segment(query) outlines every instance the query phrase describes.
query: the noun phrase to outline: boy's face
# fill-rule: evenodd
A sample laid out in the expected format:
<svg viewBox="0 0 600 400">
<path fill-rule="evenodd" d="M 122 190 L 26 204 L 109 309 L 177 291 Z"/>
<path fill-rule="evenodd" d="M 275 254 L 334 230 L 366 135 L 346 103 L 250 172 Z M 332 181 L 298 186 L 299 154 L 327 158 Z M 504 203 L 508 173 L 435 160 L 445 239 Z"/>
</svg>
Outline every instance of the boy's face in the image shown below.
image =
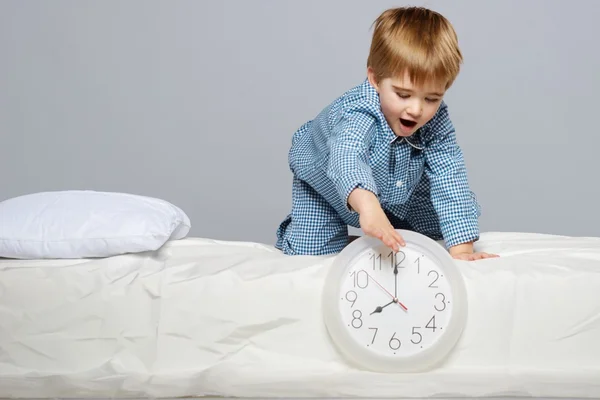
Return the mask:
<svg viewBox="0 0 600 400">
<path fill-rule="evenodd" d="M 429 121 L 436 113 L 441 103 L 445 90 L 445 86 L 443 82 L 428 82 L 421 86 L 414 86 L 411 82 L 407 71 L 403 77 L 386 78 L 377 83 L 375 79 L 373 71 L 369 67 L 368 72 L 368 78 L 372 86 L 376 89 L 379 94 L 382 111 L 389 125 L 394 133 L 398 136 L 410 136 L 418 129 Z"/>
</svg>

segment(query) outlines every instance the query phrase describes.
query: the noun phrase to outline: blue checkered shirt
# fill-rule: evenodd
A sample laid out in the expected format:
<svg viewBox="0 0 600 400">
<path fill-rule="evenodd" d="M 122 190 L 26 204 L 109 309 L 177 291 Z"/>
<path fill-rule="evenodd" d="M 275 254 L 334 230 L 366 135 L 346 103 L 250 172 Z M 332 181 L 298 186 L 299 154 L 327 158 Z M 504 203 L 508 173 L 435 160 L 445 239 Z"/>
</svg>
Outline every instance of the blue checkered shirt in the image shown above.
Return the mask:
<svg viewBox="0 0 600 400">
<path fill-rule="evenodd" d="M 323 254 L 341 250 L 345 242 L 340 239 L 334 247 L 325 248 L 318 240 L 332 240 L 333 230 L 342 232 L 341 225 L 359 227 L 358 214 L 348 207 L 347 198 L 354 188 L 368 189 L 376 194 L 383 209 L 394 218 L 407 222 L 411 228 L 435 239 L 444 239 L 447 247 L 479 239 L 478 217 L 480 212 L 475 196 L 469 188 L 462 152 L 457 142 L 446 103 L 442 102 L 435 116 L 409 138 L 397 137 L 390 128 L 381 110 L 378 94 L 366 79 L 364 82 L 345 93 L 328 106 L 314 119 L 302 125 L 294 134 L 289 155 L 289 165 L 294 175 L 293 211 L 279 229 L 278 247 L 291 254 Z M 295 230 L 292 236 L 292 224 Z"/>
</svg>

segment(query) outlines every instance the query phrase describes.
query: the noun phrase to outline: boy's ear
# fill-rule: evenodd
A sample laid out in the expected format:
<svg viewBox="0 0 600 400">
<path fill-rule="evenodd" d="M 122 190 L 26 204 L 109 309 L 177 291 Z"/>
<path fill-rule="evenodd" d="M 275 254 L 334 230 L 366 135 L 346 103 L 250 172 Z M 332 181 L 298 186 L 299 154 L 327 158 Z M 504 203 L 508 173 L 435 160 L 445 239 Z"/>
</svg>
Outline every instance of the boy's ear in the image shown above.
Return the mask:
<svg viewBox="0 0 600 400">
<path fill-rule="evenodd" d="M 375 75 L 375 73 L 372 67 L 368 67 L 367 70 L 367 76 L 370 83 L 376 90 L 378 92 L 379 92 L 379 88 Z"/>
</svg>

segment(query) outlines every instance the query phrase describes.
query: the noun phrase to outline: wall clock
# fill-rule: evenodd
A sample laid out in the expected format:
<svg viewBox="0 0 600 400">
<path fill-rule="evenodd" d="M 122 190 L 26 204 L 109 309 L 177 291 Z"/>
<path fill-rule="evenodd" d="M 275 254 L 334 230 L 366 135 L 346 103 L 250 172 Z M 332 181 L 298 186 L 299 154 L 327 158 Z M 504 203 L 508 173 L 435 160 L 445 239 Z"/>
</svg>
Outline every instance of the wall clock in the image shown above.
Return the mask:
<svg viewBox="0 0 600 400">
<path fill-rule="evenodd" d="M 384 372 L 416 372 L 433 368 L 447 357 L 461 336 L 465 325 L 468 309 L 465 285 L 457 264 L 444 247 L 432 239 L 412 231 L 398 230 L 407 244 L 396 254 L 379 240 L 368 236 L 358 238 L 339 253 L 332 263 L 324 284 L 323 300 L 324 323 L 331 338 L 337 348 L 349 361 L 362 368 Z"/>
</svg>

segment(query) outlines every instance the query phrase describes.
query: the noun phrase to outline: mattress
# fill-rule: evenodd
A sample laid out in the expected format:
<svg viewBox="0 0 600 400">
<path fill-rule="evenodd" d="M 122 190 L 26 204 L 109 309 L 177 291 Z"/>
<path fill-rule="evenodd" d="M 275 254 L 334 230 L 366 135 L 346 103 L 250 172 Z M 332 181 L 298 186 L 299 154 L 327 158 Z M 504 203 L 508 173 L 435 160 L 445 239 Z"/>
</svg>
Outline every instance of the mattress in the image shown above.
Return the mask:
<svg viewBox="0 0 600 400">
<path fill-rule="evenodd" d="M 600 398 L 600 239 L 506 232 L 487 232 L 476 245 L 478 250 L 498 253 L 502 257 L 472 262 L 456 261 L 465 282 L 469 307 L 468 322 L 456 346 L 442 365 L 430 371 L 415 373 L 387 373 L 364 371 L 347 363 L 332 343 L 323 322 L 321 294 L 328 268 L 336 256 L 286 256 L 267 244 L 192 238 L 170 242 L 156 252 L 83 260 L 0 260 L 0 397 L 43 398 L 53 397 L 104 398 L 131 397 L 320 397 L 418 398 L 485 397 Z"/>
</svg>

